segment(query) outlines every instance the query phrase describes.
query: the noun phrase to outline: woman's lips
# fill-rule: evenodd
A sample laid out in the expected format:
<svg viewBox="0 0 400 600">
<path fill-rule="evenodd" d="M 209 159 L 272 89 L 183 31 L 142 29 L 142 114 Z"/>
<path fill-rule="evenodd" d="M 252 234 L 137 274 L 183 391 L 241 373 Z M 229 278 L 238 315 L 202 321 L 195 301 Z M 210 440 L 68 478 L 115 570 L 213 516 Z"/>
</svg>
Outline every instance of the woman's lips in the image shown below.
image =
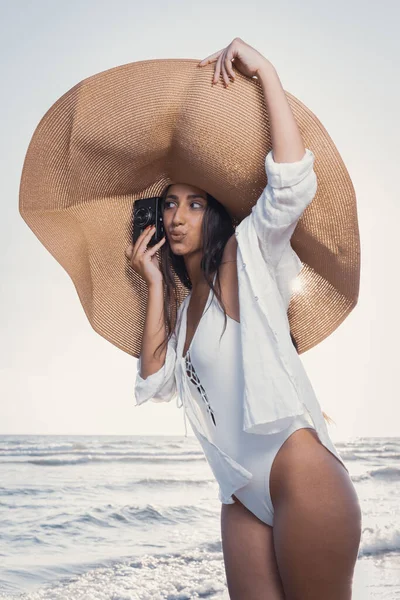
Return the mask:
<svg viewBox="0 0 400 600">
<path fill-rule="evenodd" d="M 185 236 L 185 234 L 183 234 L 171 233 L 171 238 L 177 241 L 178 241 L 182 240 Z"/>
</svg>

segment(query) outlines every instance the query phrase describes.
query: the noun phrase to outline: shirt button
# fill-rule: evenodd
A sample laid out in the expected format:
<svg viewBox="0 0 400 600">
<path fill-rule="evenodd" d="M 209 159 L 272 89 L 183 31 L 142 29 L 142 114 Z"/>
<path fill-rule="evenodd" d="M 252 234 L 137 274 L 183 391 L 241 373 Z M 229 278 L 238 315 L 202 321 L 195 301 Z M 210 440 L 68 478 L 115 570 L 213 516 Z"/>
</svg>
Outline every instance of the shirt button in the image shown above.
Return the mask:
<svg viewBox="0 0 400 600">
<path fill-rule="evenodd" d="M 247 267 L 246 266 L 246 263 L 243 263 L 243 268 Z"/>
<path fill-rule="evenodd" d="M 258 301 L 258 297 L 256 296 L 255 295 L 255 300 Z"/>
<path fill-rule="evenodd" d="M 235 236 L 238 236 L 238 233 L 240 232 L 236 231 L 235 232 Z"/>
</svg>

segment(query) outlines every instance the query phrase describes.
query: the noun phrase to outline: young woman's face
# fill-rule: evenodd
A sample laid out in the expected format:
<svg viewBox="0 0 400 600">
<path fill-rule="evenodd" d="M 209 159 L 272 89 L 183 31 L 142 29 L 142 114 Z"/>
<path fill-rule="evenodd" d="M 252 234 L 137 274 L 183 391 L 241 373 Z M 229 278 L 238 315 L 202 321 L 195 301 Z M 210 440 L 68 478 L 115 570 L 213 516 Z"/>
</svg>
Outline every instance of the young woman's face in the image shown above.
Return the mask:
<svg viewBox="0 0 400 600">
<path fill-rule="evenodd" d="M 173 184 L 170 187 L 164 203 L 163 221 L 166 236 L 170 245 L 171 249 L 174 254 L 185 255 L 202 249 L 202 236 L 201 231 L 202 223 L 207 204 L 207 196 L 205 192 L 199 188 L 185 184 Z"/>
</svg>

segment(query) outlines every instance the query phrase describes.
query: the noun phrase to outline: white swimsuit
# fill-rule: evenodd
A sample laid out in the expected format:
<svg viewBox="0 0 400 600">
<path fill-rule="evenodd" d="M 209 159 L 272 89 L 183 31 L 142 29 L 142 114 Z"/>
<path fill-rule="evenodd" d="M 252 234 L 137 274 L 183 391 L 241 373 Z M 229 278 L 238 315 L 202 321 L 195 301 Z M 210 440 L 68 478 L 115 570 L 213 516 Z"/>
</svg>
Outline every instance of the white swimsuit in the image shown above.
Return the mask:
<svg viewBox="0 0 400 600">
<path fill-rule="evenodd" d="M 189 379 L 189 386 L 211 440 L 225 452 L 254 475 L 249 483 L 235 492 L 235 496 L 255 515 L 266 524 L 272 525 L 274 512 L 269 487 L 270 471 L 277 452 L 288 437 L 295 431 L 301 428 L 314 428 L 311 418 L 307 415 L 296 417 L 288 428 L 278 433 L 265 435 L 247 433 L 243 431 L 243 405 L 244 379 L 241 357 L 241 346 L 240 323 L 227 315 L 226 329 L 220 340 L 224 325 L 224 313 L 211 289 L 204 311 L 189 348 L 185 356 L 186 371 Z"/>
</svg>

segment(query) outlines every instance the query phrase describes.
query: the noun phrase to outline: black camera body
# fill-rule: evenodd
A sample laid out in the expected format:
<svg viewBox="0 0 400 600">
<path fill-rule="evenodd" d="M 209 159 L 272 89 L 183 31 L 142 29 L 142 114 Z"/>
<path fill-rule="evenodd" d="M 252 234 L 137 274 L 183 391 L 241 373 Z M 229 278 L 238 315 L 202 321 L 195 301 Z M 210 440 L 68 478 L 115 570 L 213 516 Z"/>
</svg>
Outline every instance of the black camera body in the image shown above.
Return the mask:
<svg viewBox="0 0 400 600">
<path fill-rule="evenodd" d="M 138 238 L 144 229 L 150 225 L 155 225 L 156 229 L 148 244 L 149 246 L 153 246 L 161 240 L 164 235 L 164 231 L 161 202 L 163 198 L 159 197 L 137 199 L 134 203 L 133 212 L 133 244 L 135 244 Z"/>
</svg>

